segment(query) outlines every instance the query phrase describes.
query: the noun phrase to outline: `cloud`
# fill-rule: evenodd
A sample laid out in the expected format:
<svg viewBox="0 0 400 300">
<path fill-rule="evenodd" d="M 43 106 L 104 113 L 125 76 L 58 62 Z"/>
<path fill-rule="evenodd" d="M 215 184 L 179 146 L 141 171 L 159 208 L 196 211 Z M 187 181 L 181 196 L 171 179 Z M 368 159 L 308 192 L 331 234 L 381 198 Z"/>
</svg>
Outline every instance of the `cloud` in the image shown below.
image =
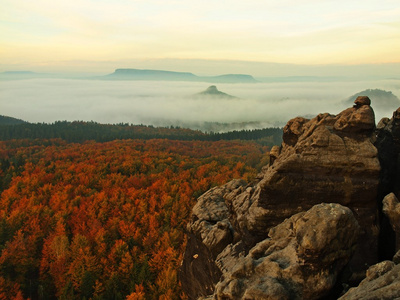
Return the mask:
<svg viewBox="0 0 400 300">
<path fill-rule="evenodd" d="M 173 82 L 120 81 L 77 80 L 55 79 L 33 79 L 35 80 L 0 81 L 0 98 L 1 114 L 19 118 L 32 122 L 53 122 L 57 120 L 91 120 L 103 123 L 113 123 L 126 122 L 136 124 L 152 124 L 162 126 L 174 125 L 189 126 L 206 122 L 232 123 L 245 122 L 261 122 L 265 124 L 282 126 L 291 118 L 300 115 L 314 115 L 324 112 L 336 114 L 347 107 L 341 101 L 357 92 L 369 88 L 379 88 L 390 90 L 400 97 L 400 88 L 399 81 L 319 82 L 241 84 L 218 84 L 219 90 L 241 98 L 237 100 L 223 99 L 194 99 L 190 96 L 209 87 L 207 83 Z M 377 110 L 377 120 L 384 116 L 390 116 L 397 106 L 383 111 Z"/>
</svg>

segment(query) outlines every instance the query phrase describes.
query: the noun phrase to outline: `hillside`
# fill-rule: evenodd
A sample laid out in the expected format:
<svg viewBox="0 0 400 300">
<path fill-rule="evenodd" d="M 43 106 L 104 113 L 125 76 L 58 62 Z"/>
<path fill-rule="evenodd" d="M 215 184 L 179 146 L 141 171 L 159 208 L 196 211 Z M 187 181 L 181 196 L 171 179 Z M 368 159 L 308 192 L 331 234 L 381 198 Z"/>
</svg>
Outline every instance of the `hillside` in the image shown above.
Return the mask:
<svg viewBox="0 0 400 300">
<path fill-rule="evenodd" d="M 223 92 L 219 91 L 215 85 L 211 85 L 213 86 L 210 86 L 205 90 L 201 92 L 197 93 L 193 95 L 194 98 L 221 99 L 239 99 L 236 97 Z"/>
<path fill-rule="evenodd" d="M 269 128 L 249 130 L 238 130 L 222 133 L 217 133 L 211 132 L 205 133 L 201 131 L 175 127 L 159 127 L 140 125 L 118 124 L 102 124 L 94 122 L 73 121 L 75 122 L 60 121 L 50 124 L 42 123 L 24 123 L 0 125 L 0 140 L 25 139 L 52 139 L 57 138 L 62 139 L 68 142 L 75 142 L 82 143 L 89 140 L 93 140 L 99 142 L 104 142 L 119 139 L 158 139 L 181 140 L 215 141 L 222 140 L 233 140 L 237 139 L 244 140 L 252 140 L 264 145 L 271 147 L 281 142 L 282 128 Z"/>
<path fill-rule="evenodd" d="M 393 110 L 400 106 L 400 99 L 390 91 L 383 90 L 379 89 L 366 89 L 351 96 L 344 101 L 347 105 L 351 105 L 354 100 L 355 99 L 359 96 L 368 96 L 369 98 L 374 100 L 374 108 L 380 109 L 384 108 L 384 109 L 388 108 Z"/>
<path fill-rule="evenodd" d="M 24 121 L 16 118 L 0 115 L 0 125 L 14 125 L 27 123 Z"/>
<path fill-rule="evenodd" d="M 6 71 L 0 73 L 0 80 L 22 80 L 29 79 L 46 78 L 50 78 L 57 77 L 56 75 L 52 74 L 44 73 L 40 73 L 29 71 Z"/>
</svg>

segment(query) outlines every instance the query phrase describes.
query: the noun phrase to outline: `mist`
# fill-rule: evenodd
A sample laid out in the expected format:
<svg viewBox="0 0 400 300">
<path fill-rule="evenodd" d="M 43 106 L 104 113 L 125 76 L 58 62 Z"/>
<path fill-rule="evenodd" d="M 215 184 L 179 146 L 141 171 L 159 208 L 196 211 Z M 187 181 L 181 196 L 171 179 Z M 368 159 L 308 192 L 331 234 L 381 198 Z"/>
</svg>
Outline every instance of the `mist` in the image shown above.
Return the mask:
<svg viewBox="0 0 400 300">
<path fill-rule="evenodd" d="M 212 122 L 234 124 L 230 129 L 255 128 L 282 126 L 290 119 L 297 116 L 311 117 L 319 113 L 326 112 L 336 114 L 349 106 L 342 101 L 350 96 L 365 89 L 373 89 L 377 88 L 392 91 L 395 95 L 400 96 L 400 80 L 333 82 L 287 82 L 247 84 L 217 84 L 218 90 L 240 98 L 239 99 L 193 98 L 193 95 L 206 89 L 210 84 L 198 82 L 121 81 L 80 80 L 62 79 L 32 79 L 30 80 L 0 81 L 0 114 L 17 118 L 32 122 L 43 122 L 50 123 L 60 120 L 72 121 L 76 120 L 91 121 L 102 123 L 124 123 L 163 126 L 178 126 L 196 129 L 207 129 L 207 124 Z M 384 116 L 390 117 L 397 107 L 378 107 L 371 98 L 377 122 Z"/>
</svg>

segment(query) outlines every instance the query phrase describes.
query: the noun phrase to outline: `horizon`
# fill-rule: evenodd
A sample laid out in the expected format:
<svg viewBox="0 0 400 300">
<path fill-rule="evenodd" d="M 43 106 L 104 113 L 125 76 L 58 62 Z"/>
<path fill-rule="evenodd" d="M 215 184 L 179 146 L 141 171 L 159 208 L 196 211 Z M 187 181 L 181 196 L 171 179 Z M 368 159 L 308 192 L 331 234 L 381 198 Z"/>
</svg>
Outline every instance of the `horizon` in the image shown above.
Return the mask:
<svg viewBox="0 0 400 300">
<path fill-rule="evenodd" d="M 395 69 L 400 63 L 400 8 L 394 0 L 368 0 L 359 4 L 342 0 L 321 2 L 314 0 L 301 1 L 286 0 L 279 3 L 253 0 L 245 3 L 235 0 L 222 3 L 207 1 L 201 3 L 190 1 L 185 2 L 152 0 L 128 2 L 123 0 L 110 1 L 106 0 L 99 1 L 89 0 L 63 2 L 59 1 L 40 0 L 33 2 L 19 2 L 4 0 L 0 14 L 0 28 L 3 34 L 0 38 L 0 71 L 28 71 L 54 73 L 80 73 L 103 74 L 121 68 L 154 69 L 193 73 L 199 75 L 210 75 L 231 73 L 258 76 L 287 76 L 306 75 L 323 76 L 339 68 L 352 71 L 352 76 L 363 75 L 362 69 L 368 73 L 380 72 L 399 74 Z"/>
<path fill-rule="evenodd" d="M 110 66 L 102 67 L 98 70 L 89 71 L 84 69 L 68 70 L 56 70 L 50 71 L 40 68 L 27 69 L 21 68 L 12 69 L 0 68 L 0 74 L 36 73 L 41 74 L 57 76 L 85 77 L 94 76 L 103 76 L 111 74 L 117 70 L 122 69 L 127 69 L 191 73 L 197 76 L 201 76 L 236 75 L 249 75 L 255 78 L 316 77 L 334 78 L 335 77 L 359 79 L 373 78 L 392 79 L 400 79 L 400 63 L 365 64 L 347 65 L 334 64 L 330 65 L 309 65 L 287 64 L 259 62 L 231 61 L 186 60 L 181 60 L 185 62 L 183 67 L 174 66 L 175 60 L 159 60 L 150 62 L 135 62 L 135 65 L 114 67 Z"/>
</svg>

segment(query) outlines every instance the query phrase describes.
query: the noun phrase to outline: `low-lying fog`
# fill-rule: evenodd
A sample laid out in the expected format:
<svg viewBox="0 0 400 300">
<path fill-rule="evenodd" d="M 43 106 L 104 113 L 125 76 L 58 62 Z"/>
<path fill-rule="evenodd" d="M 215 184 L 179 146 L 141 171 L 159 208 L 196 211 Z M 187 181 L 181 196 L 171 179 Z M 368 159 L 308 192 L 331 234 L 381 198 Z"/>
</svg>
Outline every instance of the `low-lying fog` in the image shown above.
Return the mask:
<svg viewBox="0 0 400 300">
<path fill-rule="evenodd" d="M 52 79 L 32 79 L 30 80 L 0 81 L 0 115 L 10 116 L 32 122 L 53 122 L 59 120 L 75 120 L 94 121 L 102 123 L 126 123 L 162 126 L 176 125 L 198 129 L 204 129 L 204 122 L 233 123 L 251 122 L 247 127 L 283 126 L 289 119 L 299 115 L 312 116 L 321 112 L 336 114 L 349 106 L 342 101 L 361 90 L 378 88 L 392 92 L 400 97 L 400 80 L 335 82 L 294 82 L 243 84 L 217 84 L 218 90 L 240 98 L 234 99 L 191 98 L 191 96 L 206 89 L 211 84 L 195 82 L 113 81 Z M 391 117 L 392 113 L 397 107 L 379 108 L 371 98 L 377 121 L 384 116 Z"/>
</svg>

